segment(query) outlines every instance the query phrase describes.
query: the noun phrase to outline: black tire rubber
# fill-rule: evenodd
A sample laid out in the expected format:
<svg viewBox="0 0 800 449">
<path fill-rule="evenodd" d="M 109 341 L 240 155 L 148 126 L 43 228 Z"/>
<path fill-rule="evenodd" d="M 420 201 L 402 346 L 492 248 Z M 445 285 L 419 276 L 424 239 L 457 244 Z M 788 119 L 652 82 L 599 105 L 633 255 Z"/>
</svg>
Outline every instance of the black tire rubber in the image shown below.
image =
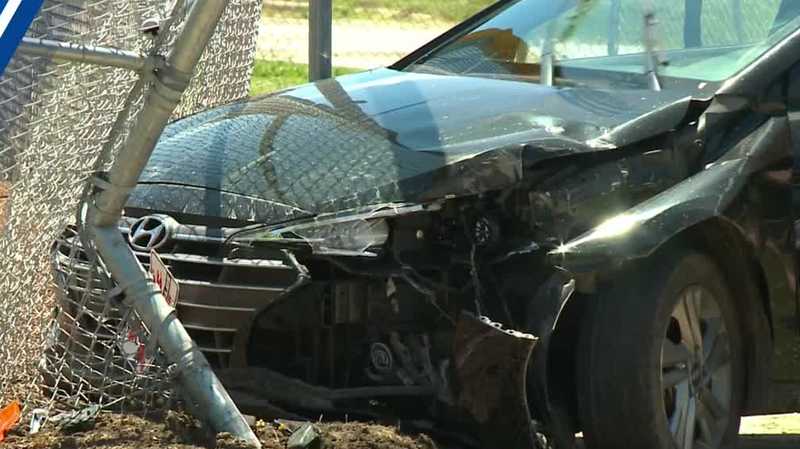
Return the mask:
<svg viewBox="0 0 800 449">
<path fill-rule="evenodd" d="M 741 329 L 732 295 L 719 268 L 710 258 L 697 252 L 672 250 L 660 253 L 619 277 L 589 299 L 577 351 L 577 385 L 579 416 L 583 428 L 584 440 L 587 449 L 672 449 L 676 447 L 669 431 L 661 384 L 661 350 L 670 318 L 682 290 L 689 286 L 700 284 L 713 294 L 728 330 L 731 351 L 732 389 L 728 427 L 723 433 L 721 448 L 734 447 L 737 438 L 745 389 Z"/>
</svg>

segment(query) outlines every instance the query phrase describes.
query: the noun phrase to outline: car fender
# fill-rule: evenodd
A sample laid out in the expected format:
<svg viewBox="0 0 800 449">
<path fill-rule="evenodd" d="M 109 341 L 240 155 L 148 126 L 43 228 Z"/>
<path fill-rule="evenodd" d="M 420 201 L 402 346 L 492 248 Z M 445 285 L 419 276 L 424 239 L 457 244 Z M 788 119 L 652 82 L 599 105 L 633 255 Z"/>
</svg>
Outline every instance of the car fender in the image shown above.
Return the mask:
<svg viewBox="0 0 800 449">
<path fill-rule="evenodd" d="M 790 161 L 789 127 L 786 117 L 772 117 L 767 119 L 751 133 L 736 144 L 721 158 L 680 183 L 603 222 L 598 226 L 550 251 L 548 257 L 551 263 L 581 278 L 585 275 L 610 271 L 632 261 L 650 256 L 665 244 L 690 227 L 715 218 L 731 224 L 754 247 L 760 246 L 758 233 L 752 229 L 753 215 L 760 212 L 749 206 L 748 199 L 743 197 L 753 179 L 774 167 Z M 778 188 L 788 190 L 790 181 L 786 178 Z M 786 204 L 785 215 L 790 216 L 790 204 Z"/>
<path fill-rule="evenodd" d="M 597 279 L 608 278 L 620 268 L 653 255 L 670 242 L 680 240 L 686 231 L 699 225 L 714 224 L 706 228 L 707 232 L 724 228 L 725 232 L 714 237 L 736 239 L 734 246 L 741 246 L 742 251 L 733 251 L 751 256 L 755 284 L 763 277 L 763 314 L 758 314 L 761 304 L 750 302 L 742 306 L 753 320 L 745 328 L 750 336 L 748 386 L 750 392 L 747 403 L 748 412 L 771 410 L 765 393 L 769 387 L 770 357 L 775 338 L 772 308 L 791 309 L 796 302 L 793 251 L 790 247 L 793 217 L 791 199 L 792 141 L 786 116 L 768 118 L 718 160 L 684 181 L 616 216 L 550 252 L 548 256 L 552 263 L 577 279 L 577 291 L 592 294 L 598 286 Z M 748 267 L 748 261 L 743 261 L 742 266 Z M 750 285 L 757 290 L 759 285 Z"/>
</svg>

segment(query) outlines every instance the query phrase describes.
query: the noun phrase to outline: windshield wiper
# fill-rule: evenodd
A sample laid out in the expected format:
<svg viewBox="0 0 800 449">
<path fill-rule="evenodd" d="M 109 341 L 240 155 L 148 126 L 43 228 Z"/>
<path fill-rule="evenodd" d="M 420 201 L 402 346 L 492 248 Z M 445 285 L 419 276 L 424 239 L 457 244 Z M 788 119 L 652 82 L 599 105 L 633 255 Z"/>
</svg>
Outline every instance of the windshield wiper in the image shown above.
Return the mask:
<svg viewBox="0 0 800 449">
<path fill-rule="evenodd" d="M 648 84 L 651 90 L 657 91 L 661 91 L 661 84 L 658 75 L 658 70 L 660 63 L 660 58 L 656 50 L 656 30 L 657 20 L 655 16 L 655 11 L 652 0 L 647 0 L 644 5 L 645 10 L 644 19 L 644 38 L 645 54 L 646 60 L 645 65 L 646 75 L 648 79 Z"/>
<path fill-rule="evenodd" d="M 540 84 L 548 86 L 553 86 L 554 81 L 555 49 L 555 42 L 554 38 L 555 28 L 554 21 L 551 21 L 547 28 L 546 35 L 543 44 L 542 53 L 540 63 Z"/>
<path fill-rule="evenodd" d="M 654 91 L 661 91 L 662 89 L 658 74 L 661 58 L 657 50 L 657 44 L 656 29 L 658 22 L 656 18 L 653 0 L 644 0 L 644 27 L 643 36 L 645 52 L 645 74 L 650 89 Z M 556 20 L 551 20 L 547 28 L 542 48 L 540 62 L 540 84 L 548 86 L 554 86 L 554 73 L 556 60 L 555 51 Z M 618 53 L 618 47 L 617 36 L 612 32 L 608 42 L 609 55 Z M 621 2 L 616 0 L 612 6 L 611 14 L 619 14 Z M 609 26 L 618 26 L 619 17 L 609 20 Z M 583 0 L 588 4 L 592 0 Z"/>
</svg>

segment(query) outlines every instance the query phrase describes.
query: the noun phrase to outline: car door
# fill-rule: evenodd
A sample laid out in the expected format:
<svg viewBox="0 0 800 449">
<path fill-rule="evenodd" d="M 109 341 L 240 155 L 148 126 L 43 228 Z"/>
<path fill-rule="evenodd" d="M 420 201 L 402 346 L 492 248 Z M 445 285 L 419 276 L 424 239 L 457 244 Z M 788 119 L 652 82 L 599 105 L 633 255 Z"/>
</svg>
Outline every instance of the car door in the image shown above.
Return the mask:
<svg viewBox="0 0 800 449">
<path fill-rule="evenodd" d="M 797 265 L 800 242 L 797 237 L 800 226 L 800 61 L 769 86 L 759 102 L 759 113 L 784 116 L 787 123 L 788 161 L 766 167 L 754 184 L 759 190 L 757 200 L 765 214 L 761 227 L 764 241 L 770 242 L 762 256 L 767 280 L 774 341 L 771 374 L 770 412 L 800 410 L 800 398 L 797 394 L 800 383 L 800 305 L 797 294 Z M 789 229 L 789 235 L 783 235 L 781 223 L 789 219 L 793 224 Z M 770 281 L 787 278 L 786 282 Z"/>
</svg>

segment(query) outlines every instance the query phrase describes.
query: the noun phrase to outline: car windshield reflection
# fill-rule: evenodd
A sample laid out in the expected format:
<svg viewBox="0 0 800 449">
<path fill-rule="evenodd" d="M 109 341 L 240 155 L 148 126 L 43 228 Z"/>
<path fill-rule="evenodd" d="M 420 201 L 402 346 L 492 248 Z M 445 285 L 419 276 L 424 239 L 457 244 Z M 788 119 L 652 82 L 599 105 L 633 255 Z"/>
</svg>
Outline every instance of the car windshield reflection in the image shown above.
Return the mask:
<svg viewBox="0 0 800 449">
<path fill-rule="evenodd" d="M 797 29 L 800 6 L 797 2 L 782 2 L 775 0 L 732 2 L 722 0 L 675 2 L 652 2 L 637 0 L 518 0 L 509 2 L 442 46 L 414 62 L 406 70 L 429 73 L 519 80 L 566 86 L 602 84 L 610 88 L 648 88 L 648 72 L 655 71 L 662 77 L 695 81 L 721 82 L 736 74 Z"/>
</svg>

